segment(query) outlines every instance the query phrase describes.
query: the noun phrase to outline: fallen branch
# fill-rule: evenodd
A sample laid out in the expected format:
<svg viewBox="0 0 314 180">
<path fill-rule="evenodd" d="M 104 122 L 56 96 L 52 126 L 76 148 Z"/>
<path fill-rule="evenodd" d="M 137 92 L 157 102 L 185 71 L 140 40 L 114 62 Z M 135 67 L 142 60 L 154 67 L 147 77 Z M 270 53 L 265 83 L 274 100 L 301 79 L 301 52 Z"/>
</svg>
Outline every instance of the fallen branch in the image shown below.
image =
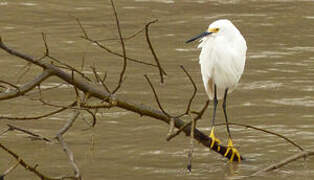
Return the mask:
<svg viewBox="0 0 314 180">
<path fill-rule="evenodd" d="M 169 124 L 171 119 L 162 112 L 147 106 L 135 104 L 130 102 L 125 101 L 120 98 L 116 96 L 112 96 L 104 90 L 94 86 L 94 85 L 87 81 L 76 78 L 73 77 L 73 74 L 65 72 L 58 68 L 52 64 L 50 64 L 43 62 L 37 61 L 33 58 L 27 55 L 21 53 L 6 46 L 0 38 L 0 48 L 10 54 L 25 60 L 43 68 L 48 70 L 61 79 L 76 87 L 82 91 L 89 94 L 91 98 L 94 97 L 103 100 L 120 108 L 140 114 L 142 116 L 148 116 L 162 121 Z M 205 146 L 209 148 L 211 143 L 212 139 L 197 129 L 194 129 L 194 138 L 198 141 Z M 227 147 L 218 145 L 215 144 L 212 150 L 222 155 L 223 156 L 227 149 Z M 174 118 L 175 122 L 175 127 L 180 129 L 186 123 L 179 118 Z M 188 136 L 190 136 L 190 132 L 191 130 L 190 125 L 186 125 L 182 131 Z M 227 158 L 231 158 L 231 152 L 227 157 Z M 237 161 L 237 157 L 233 160 Z"/>
</svg>

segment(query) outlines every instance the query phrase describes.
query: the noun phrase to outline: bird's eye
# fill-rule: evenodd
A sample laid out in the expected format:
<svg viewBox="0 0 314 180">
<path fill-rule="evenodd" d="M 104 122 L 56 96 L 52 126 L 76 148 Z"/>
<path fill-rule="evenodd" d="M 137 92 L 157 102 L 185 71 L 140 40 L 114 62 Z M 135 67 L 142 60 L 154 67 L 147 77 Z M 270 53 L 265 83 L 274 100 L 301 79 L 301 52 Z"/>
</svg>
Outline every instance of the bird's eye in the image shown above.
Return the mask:
<svg viewBox="0 0 314 180">
<path fill-rule="evenodd" d="M 218 28 L 214 28 L 214 32 L 216 33 L 221 29 Z"/>
</svg>

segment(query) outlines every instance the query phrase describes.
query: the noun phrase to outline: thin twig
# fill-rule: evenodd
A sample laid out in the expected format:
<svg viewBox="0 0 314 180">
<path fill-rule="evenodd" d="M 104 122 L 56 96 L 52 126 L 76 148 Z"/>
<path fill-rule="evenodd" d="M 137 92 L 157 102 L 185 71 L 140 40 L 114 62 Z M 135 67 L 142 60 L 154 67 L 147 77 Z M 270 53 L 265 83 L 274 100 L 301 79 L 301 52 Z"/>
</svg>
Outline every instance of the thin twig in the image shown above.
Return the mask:
<svg viewBox="0 0 314 180">
<path fill-rule="evenodd" d="M 14 117 L 4 116 L 0 116 L 0 119 L 4 119 L 16 121 L 22 121 L 31 120 L 35 120 L 45 118 L 56 114 L 64 111 L 70 108 L 75 105 L 76 105 L 76 102 L 73 102 L 73 103 L 67 106 L 61 107 L 61 108 L 54 111 L 50 112 L 49 113 L 37 116 L 29 117 Z"/>
<path fill-rule="evenodd" d="M 73 168 L 73 170 L 76 178 L 81 179 L 80 171 L 76 163 L 75 162 L 73 152 L 72 152 L 64 141 L 63 136 L 72 126 L 75 121 L 81 112 L 77 111 L 75 112 L 74 112 L 72 116 L 64 126 L 64 127 L 57 132 L 56 137 L 56 138 L 60 143 L 64 151 L 68 157 Z"/>
<path fill-rule="evenodd" d="M 172 117 L 169 124 L 169 130 L 167 136 L 168 138 L 172 133 L 173 135 L 173 133 L 175 126 L 175 121 Z"/>
<path fill-rule="evenodd" d="M 192 162 L 194 147 L 194 131 L 196 127 L 196 120 L 194 119 L 190 120 L 192 121 L 191 127 L 190 138 L 190 151 L 188 153 L 188 161 L 187 168 L 189 171 L 190 173 L 192 169 Z"/>
<path fill-rule="evenodd" d="M 97 120 L 96 114 L 90 110 L 88 109 L 86 109 L 86 113 L 87 111 L 92 117 L 92 121 L 93 119 L 92 123 L 92 127 L 95 127 Z"/>
<path fill-rule="evenodd" d="M 154 94 L 154 96 L 159 108 L 164 114 L 170 118 L 171 116 L 162 108 L 164 107 L 162 107 L 157 94 L 155 89 L 148 76 L 145 74 L 144 76 L 149 84 Z"/>
<path fill-rule="evenodd" d="M 189 114 L 191 107 L 193 101 L 196 95 L 197 91 L 197 87 L 191 76 L 188 72 L 184 67 L 183 65 L 180 65 L 180 67 L 185 73 L 189 79 L 191 83 L 193 86 L 194 90 L 192 95 L 191 98 L 190 98 L 185 112 L 180 115 L 179 115 L 175 117 L 179 117 L 178 118 L 183 116 Z"/>
<path fill-rule="evenodd" d="M 93 66 L 91 66 L 91 68 L 93 72 L 97 82 L 99 83 L 100 82 L 104 88 L 108 93 L 112 93 L 111 92 L 109 88 L 105 83 L 106 82 L 104 82 L 106 78 L 106 73 L 103 79 L 101 79 L 97 72 L 95 67 Z"/>
<path fill-rule="evenodd" d="M 15 98 L 15 97 L 23 95 L 31 90 L 37 86 L 42 82 L 52 75 L 54 73 L 50 72 L 52 71 L 46 70 L 41 73 L 41 74 L 31 81 L 22 86 L 18 87 L 18 90 L 12 90 L 0 93 L 0 100 Z"/>
<path fill-rule="evenodd" d="M 5 134 L 10 131 L 10 128 L 9 128 L 5 130 L 0 133 L 0 137 L 1 136 Z"/>
<path fill-rule="evenodd" d="M 170 136 L 168 136 L 166 140 L 169 141 L 173 138 L 180 134 L 183 130 L 184 132 L 184 129 L 192 124 L 192 121 L 191 121 L 187 123 L 186 123 L 178 129 L 175 133 Z M 201 111 L 196 114 L 198 114 L 194 119 L 195 122 L 199 120 L 203 115 L 209 104 L 209 100 L 207 100 Z"/>
<path fill-rule="evenodd" d="M 145 26 L 140 29 L 136 31 L 127 37 L 123 37 L 124 41 L 130 40 L 134 38 L 138 35 L 145 30 Z M 108 39 L 96 40 L 99 41 L 112 41 L 119 40 L 120 42 L 120 39 L 116 38 L 110 38 L 112 39 Z"/>
<path fill-rule="evenodd" d="M 0 148 L 1 148 L 16 159 L 19 163 L 22 166 L 27 170 L 33 173 L 39 177 L 40 179 L 45 180 L 63 180 L 67 178 L 73 179 L 77 179 L 78 178 L 70 176 L 54 177 L 49 177 L 45 175 L 37 170 L 38 165 L 32 166 L 24 161 L 21 157 L 11 150 L 9 149 L 1 143 L 0 144 Z"/>
<path fill-rule="evenodd" d="M 149 36 L 149 26 L 153 23 L 157 22 L 159 20 L 157 19 L 154 20 L 150 22 L 145 25 L 145 34 L 147 42 L 152 54 L 157 65 L 159 70 L 161 81 L 162 84 L 164 81 L 163 72 L 163 68 L 162 68 L 158 58 L 151 43 Z"/>
<path fill-rule="evenodd" d="M 75 72 L 79 74 L 80 76 L 81 74 L 81 77 L 89 81 L 91 81 L 91 79 L 79 70 L 74 67 L 69 65 L 54 57 L 49 55 L 48 57 L 47 55 L 47 57 L 56 62 L 64 66 L 70 70 Z"/>
<path fill-rule="evenodd" d="M 184 67 L 185 66 L 181 65 L 180 66 L 186 74 L 188 77 L 193 86 L 194 90 L 192 95 L 190 99 L 189 98 L 189 102 L 186 110 L 186 114 L 188 114 L 190 110 L 191 106 L 192 103 L 195 97 L 197 92 L 197 88 L 196 85 L 191 76 L 188 72 Z"/>
<path fill-rule="evenodd" d="M 18 127 L 15 126 L 10 124 L 7 124 L 7 127 L 8 125 L 10 131 L 18 131 L 29 135 L 34 138 L 41 140 L 48 141 L 46 142 L 51 142 L 51 140 L 50 139 L 38 134 L 32 132 L 28 130 Z"/>
<path fill-rule="evenodd" d="M 117 86 L 112 92 L 112 94 L 114 94 L 118 91 L 122 84 L 122 82 L 124 79 L 125 73 L 127 66 L 127 60 L 125 44 L 123 39 L 120 26 L 120 22 L 117 14 L 115 5 L 114 4 L 113 0 L 110 0 L 114 14 L 116 22 L 118 34 L 119 34 L 120 41 L 122 50 L 123 58 L 123 67 L 121 71 L 119 81 Z"/>
<path fill-rule="evenodd" d="M 84 36 L 80 37 L 90 42 L 95 44 L 100 48 L 104 50 L 109 53 L 119 57 L 123 57 L 123 55 L 111 50 L 111 49 L 100 43 L 99 41 L 91 39 L 86 32 L 85 28 L 82 25 L 79 19 L 77 17 L 76 19 L 77 21 L 82 32 L 83 32 Z M 157 65 L 150 63 L 145 62 L 140 60 L 128 57 L 127 58 L 126 56 L 127 60 L 137 63 L 146 65 L 155 67 L 159 67 Z M 165 76 L 166 74 L 166 72 L 164 71 L 162 71 Z"/>
<path fill-rule="evenodd" d="M 232 125 L 239 126 L 252 129 L 264 132 L 270 134 L 274 135 L 281 138 L 285 140 L 302 151 L 304 151 L 304 148 L 303 148 L 295 142 L 290 139 L 289 138 L 277 133 L 264 129 L 249 125 L 245 124 L 237 123 L 232 123 L 230 122 L 227 124 Z M 226 125 L 226 123 L 218 123 L 220 124 L 216 124 L 216 126 Z"/>
<path fill-rule="evenodd" d="M 0 176 L 0 180 L 2 178 L 3 180 L 5 176 L 6 176 L 16 168 L 20 163 L 18 160 L 14 165 L 9 168 L 1 175 Z"/>
<path fill-rule="evenodd" d="M 22 67 L 21 70 L 17 71 L 20 72 L 22 71 L 23 72 L 18 75 L 16 83 L 18 84 L 21 80 L 23 76 L 24 78 L 25 76 L 29 71 L 31 68 L 32 63 L 28 63 Z"/>
<path fill-rule="evenodd" d="M 0 83 L 6 84 L 14 88 L 19 92 L 17 93 L 21 93 L 21 92 L 18 86 L 15 85 L 11 83 L 6 81 L 0 80 Z"/>
<path fill-rule="evenodd" d="M 42 34 L 42 36 L 45 47 L 45 52 L 44 57 L 49 56 L 49 50 L 48 45 L 46 39 L 46 35 L 43 31 Z"/>
<path fill-rule="evenodd" d="M 60 135 L 62 136 L 63 135 L 70 129 L 77 118 L 79 116 L 80 112 L 79 111 L 75 111 L 73 115 L 64 126 L 64 127 L 57 132 L 57 136 Z"/>
</svg>

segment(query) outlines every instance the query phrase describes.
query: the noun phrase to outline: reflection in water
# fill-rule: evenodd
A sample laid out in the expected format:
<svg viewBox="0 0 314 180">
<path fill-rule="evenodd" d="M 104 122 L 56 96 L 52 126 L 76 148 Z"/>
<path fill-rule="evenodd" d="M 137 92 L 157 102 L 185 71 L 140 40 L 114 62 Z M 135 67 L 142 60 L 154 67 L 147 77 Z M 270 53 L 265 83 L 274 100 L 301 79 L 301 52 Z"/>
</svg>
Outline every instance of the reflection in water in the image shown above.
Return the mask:
<svg viewBox="0 0 314 180">
<path fill-rule="evenodd" d="M 231 19 L 243 33 L 248 42 L 248 57 L 246 69 L 238 89 L 230 96 L 229 111 L 231 122 L 239 122 L 267 129 L 287 136 L 306 148 L 314 148 L 313 106 L 314 76 L 313 13 L 314 7 L 312 2 L 287 0 L 230 0 L 226 1 L 218 0 L 177 1 L 171 0 L 125 0 L 117 2 L 123 33 L 129 35 L 141 28 L 150 17 L 158 18 L 159 22 L 153 25 L 151 31 L 152 42 L 168 74 L 165 85 L 159 85 L 156 79 L 155 85 L 161 97 L 162 104 L 171 112 L 177 113 L 186 107 L 186 97 L 190 97 L 192 89 L 186 78 L 178 68 L 182 63 L 189 71 L 196 82 L 199 90 L 193 109 L 200 109 L 206 96 L 202 87 L 198 61 L 199 49 L 183 44 L 187 39 L 216 19 L 225 18 Z M 192 174 L 185 170 L 189 145 L 189 139 L 182 135 L 170 142 L 165 141 L 167 126 L 161 122 L 113 108 L 100 113 L 96 127 L 87 131 L 81 131 L 87 127 L 85 122 L 79 121 L 70 133 L 65 138 L 70 144 L 86 179 L 137 179 L 222 179 L 248 175 L 265 166 L 297 152 L 296 148 L 271 135 L 237 127 L 231 127 L 238 147 L 247 160 L 240 164 L 229 163 L 221 157 L 196 143 L 194 152 Z M 80 1 L 54 2 L 37 0 L 30 2 L 8 1 L 0 1 L 0 36 L 21 50 L 37 57 L 42 56 L 43 45 L 41 38 L 41 32 L 47 33 L 47 38 L 50 49 L 57 57 L 76 67 L 80 67 L 84 55 L 86 66 L 97 65 L 97 70 L 108 73 L 108 83 L 115 85 L 117 76 L 121 69 L 120 59 L 116 59 L 82 40 L 80 31 L 72 16 L 81 18 L 89 33 L 96 39 L 116 38 L 110 6 L 102 1 Z M 26 141 L 19 135 L 13 133 L 0 138 L 14 149 L 19 151 L 28 160 L 38 162 L 41 170 L 57 176 L 63 172 L 71 172 L 66 159 L 61 152 L 52 151 L 58 146 Z M 134 101 L 156 107 L 152 94 L 143 78 L 143 74 L 149 74 L 152 78 L 158 79 L 158 72 L 147 67 L 129 63 L 127 78 L 120 94 Z M 256 179 L 285 179 L 297 176 L 301 179 L 314 179 L 314 161 L 307 160 L 303 164 L 299 161 L 276 172 L 266 174 Z M 41 121 L 17 122 L 30 129 L 34 129 L 47 136 L 53 136 L 68 117 L 68 113 Z M 21 102 L 1 102 L 0 113 L 24 115 L 29 113 L 42 114 L 47 112 L 41 105 L 27 106 L 30 102 L 24 98 Z M 58 92 L 47 95 L 50 101 L 60 104 L 69 104 L 74 91 L 62 82 L 51 79 L 41 89 L 62 85 Z M 127 41 L 129 56 L 153 62 L 143 36 Z M 13 59 L 1 52 L 0 73 L 1 79 L 14 80 L 18 66 L 25 65 L 22 61 Z M 198 123 L 201 130 L 207 133 L 211 114 L 211 108 Z M 10 179 L 33 179 L 33 176 L 19 170 L 11 175 Z M 95 143 L 93 158 L 85 151 L 90 149 L 89 139 L 93 135 Z M 225 137 L 225 127 L 218 127 L 217 132 L 219 137 Z M 32 79 L 37 72 L 34 67 L 24 79 Z M 120 49 L 116 43 L 104 42 L 113 47 L 118 53 Z M 222 113 L 218 112 L 217 122 L 224 122 Z M 0 162 L 7 161 L 2 159 L 6 155 L 0 154 Z M 5 128 L 5 123 L 0 122 L 0 129 Z M 83 71 L 90 74 L 91 70 L 87 68 Z M 36 97 L 36 93 L 32 93 L 30 98 Z"/>
</svg>

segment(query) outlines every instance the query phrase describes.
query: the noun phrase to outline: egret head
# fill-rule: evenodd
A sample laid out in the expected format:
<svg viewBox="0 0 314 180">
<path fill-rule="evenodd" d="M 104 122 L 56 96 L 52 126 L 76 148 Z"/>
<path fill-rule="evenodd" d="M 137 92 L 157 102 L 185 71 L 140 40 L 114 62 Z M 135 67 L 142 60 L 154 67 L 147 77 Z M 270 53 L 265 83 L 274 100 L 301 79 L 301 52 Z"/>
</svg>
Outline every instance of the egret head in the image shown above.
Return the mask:
<svg viewBox="0 0 314 180">
<path fill-rule="evenodd" d="M 213 36 L 211 37 L 222 36 L 230 36 L 232 39 L 232 36 L 234 32 L 238 32 L 237 28 L 231 23 L 232 22 L 226 19 L 220 19 L 222 20 L 213 21 L 215 22 L 211 23 L 206 31 L 202 33 L 187 41 L 185 42 L 188 43 L 194 41 L 198 39 L 203 38 L 207 36 Z"/>
</svg>

